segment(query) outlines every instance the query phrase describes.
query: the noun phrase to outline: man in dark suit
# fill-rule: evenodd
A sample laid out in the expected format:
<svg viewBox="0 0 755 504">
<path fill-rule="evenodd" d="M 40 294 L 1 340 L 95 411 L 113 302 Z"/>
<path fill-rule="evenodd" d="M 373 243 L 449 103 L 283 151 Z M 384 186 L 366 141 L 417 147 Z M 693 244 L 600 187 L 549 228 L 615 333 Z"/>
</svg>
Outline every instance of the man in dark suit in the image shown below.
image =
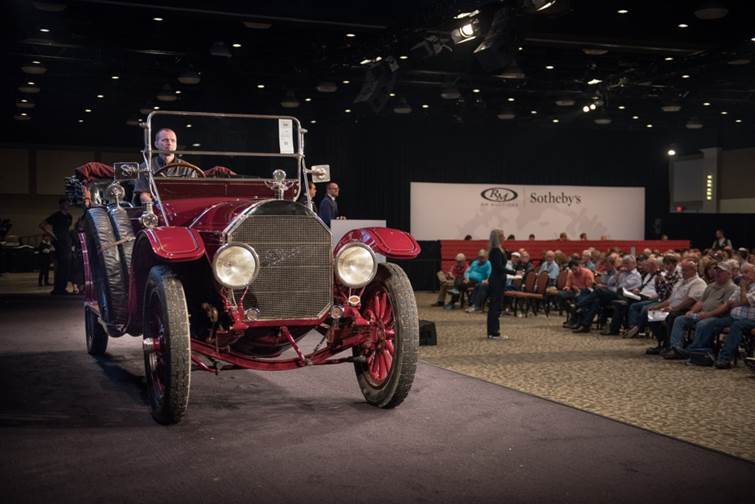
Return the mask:
<svg viewBox="0 0 755 504">
<path fill-rule="evenodd" d="M 327 186 L 325 195 L 320 203 L 318 213 L 320 217 L 326 225 L 330 226 L 331 220 L 341 218 L 339 215 L 338 206 L 336 200 L 339 194 L 339 188 L 338 184 L 334 182 L 330 182 Z"/>
</svg>

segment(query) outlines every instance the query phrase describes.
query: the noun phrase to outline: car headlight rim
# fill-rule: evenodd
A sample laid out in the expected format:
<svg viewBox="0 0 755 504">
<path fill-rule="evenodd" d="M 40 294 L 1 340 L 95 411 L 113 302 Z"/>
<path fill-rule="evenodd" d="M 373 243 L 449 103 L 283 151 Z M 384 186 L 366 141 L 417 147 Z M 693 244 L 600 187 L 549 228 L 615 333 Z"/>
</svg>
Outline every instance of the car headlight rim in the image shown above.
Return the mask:
<svg viewBox="0 0 755 504">
<path fill-rule="evenodd" d="M 335 273 L 340 283 L 350 288 L 360 288 L 365 286 L 373 280 L 377 272 L 377 260 L 374 251 L 368 246 L 360 242 L 356 242 L 345 245 L 338 253 L 335 258 Z M 371 259 L 372 264 L 370 270 L 365 270 L 362 274 L 362 278 L 359 282 L 349 278 L 340 270 L 341 261 L 346 253 L 350 253 L 355 249 L 366 251 Z"/>
<path fill-rule="evenodd" d="M 213 275 L 218 283 L 227 288 L 232 289 L 240 289 L 245 288 L 255 281 L 259 273 L 260 267 L 260 260 L 254 248 L 244 243 L 231 242 L 220 247 L 215 254 L 212 263 L 212 269 Z M 253 261 L 253 271 L 243 282 L 231 283 L 221 277 L 218 269 L 219 265 L 218 263 L 226 252 L 235 247 L 243 249 L 250 254 Z"/>
</svg>

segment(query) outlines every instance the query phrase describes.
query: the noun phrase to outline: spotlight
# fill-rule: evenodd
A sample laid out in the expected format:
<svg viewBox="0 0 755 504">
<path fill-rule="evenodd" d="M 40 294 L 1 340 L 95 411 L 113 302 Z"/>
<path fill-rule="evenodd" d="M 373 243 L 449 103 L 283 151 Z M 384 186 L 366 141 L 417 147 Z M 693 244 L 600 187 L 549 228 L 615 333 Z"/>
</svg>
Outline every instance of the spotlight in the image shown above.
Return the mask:
<svg viewBox="0 0 755 504">
<path fill-rule="evenodd" d="M 479 31 L 479 22 L 475 19 L 455 29 L 451 33 L 451 38 L 455 44 L 459 44 L 467 42 L 473 40 L 477 35 Z"/>
</svg>

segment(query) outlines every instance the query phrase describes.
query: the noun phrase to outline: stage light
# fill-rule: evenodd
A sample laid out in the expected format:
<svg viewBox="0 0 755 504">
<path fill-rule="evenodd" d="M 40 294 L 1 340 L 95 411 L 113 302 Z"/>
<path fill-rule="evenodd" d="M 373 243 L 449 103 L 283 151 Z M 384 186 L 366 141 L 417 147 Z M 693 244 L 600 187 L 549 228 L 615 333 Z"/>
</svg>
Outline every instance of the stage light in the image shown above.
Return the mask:
<svg viewBox="0 0 755 504">
<path fill-rule="evenodd" d="M 476 19 L 472 21 L 464 24 L 456 29 L 452 30 L 451 35 L 452 40 L 455 44 L 459 44 L 467 42 L 472 40 L 476 38 L 479 29 L 477 20 Z"/>
</svg>

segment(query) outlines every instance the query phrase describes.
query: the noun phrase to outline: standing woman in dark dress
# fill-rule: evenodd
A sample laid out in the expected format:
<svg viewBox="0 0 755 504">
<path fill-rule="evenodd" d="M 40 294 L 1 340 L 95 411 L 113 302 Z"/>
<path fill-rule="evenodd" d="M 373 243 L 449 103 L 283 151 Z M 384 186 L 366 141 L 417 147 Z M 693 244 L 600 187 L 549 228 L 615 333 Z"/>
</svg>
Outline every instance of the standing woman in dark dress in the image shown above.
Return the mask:
<svg viewBox="0 0 755 504">
<path fill-rule="evenodd" d="M 506 254 L 503 249 L 502 244 L 504 237 L 504 232 L 499 229 L 493 229 L 490 234 L 488 257 L 492 267 L 492 271 L 489 280 L 489 294 L 490 304 L 487 316 L 487 337 L 494 340 L 505 339 L 509 338 L 506 336 L 501 337 L 499 317 L 502 309 L 502 300 L 507 274 L 516 274 L 516 272 L 506 268 L 507 260 Z"/>
</svg>

